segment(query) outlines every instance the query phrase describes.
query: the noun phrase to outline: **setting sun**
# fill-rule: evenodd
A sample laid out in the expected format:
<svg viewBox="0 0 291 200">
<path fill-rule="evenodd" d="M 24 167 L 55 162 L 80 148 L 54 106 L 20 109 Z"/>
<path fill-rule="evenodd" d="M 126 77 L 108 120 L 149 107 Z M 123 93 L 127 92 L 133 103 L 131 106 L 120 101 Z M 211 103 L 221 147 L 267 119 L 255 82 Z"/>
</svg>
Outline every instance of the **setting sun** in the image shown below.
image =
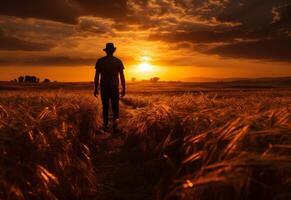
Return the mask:
<svg viewBox="0 0 291 200">
<path fill-rule="evenodd" d="M 138 71 L 144 73 L 151 72 L 153 70 L 153 66 L 150 64 L 145 62 L 143 63 L 142 63 L 138 65 Z"/>
</svg>

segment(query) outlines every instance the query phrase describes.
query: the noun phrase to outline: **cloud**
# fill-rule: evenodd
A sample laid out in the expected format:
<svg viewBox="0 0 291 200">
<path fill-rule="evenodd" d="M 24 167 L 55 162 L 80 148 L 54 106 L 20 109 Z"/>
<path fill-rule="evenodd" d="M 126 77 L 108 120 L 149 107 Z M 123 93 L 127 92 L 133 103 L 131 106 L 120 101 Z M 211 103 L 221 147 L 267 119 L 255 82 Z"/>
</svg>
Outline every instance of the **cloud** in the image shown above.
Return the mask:
<svg viewBox="0 0 291 200">
<path fill-rule="evenodd" d="M 49 43 L 54 43 L 67 37 L 74 36 L 72 35 L 76 34 L 75 26 L 67 24 L 47 20 L 37 19 L 24 19 L 15 17 L 1 16 L 0 19 L 0 25 L 7 35 L 29 40 L 35 41 L 39 41 Z"/>
<path fill-rule="evenodd" d="M 161 34 L 155 33 L 150 35 L 148 39 L 155 40 L 163 40 L 169 42 L 180 42 L 182 41 L 196 43 L 205 43 L 226 42 L 230 42 L 237 38 L 239 38 L 242 36 L 240 30 L 241 29 L 233 29 L 231 30 L 222 31 L 208 30 L 195 30 L 180 32 L 175 31 L 168 33 Z"/>
<path fill-rule="evenodd" d="M 281 6 L 274 8 L 276 13 L 276 15 L 274 16 L 273 14 L 273 19 L 274 21 L 274 17 L 276 17 L 275 23 L 279 24 L 284 27 L 289 29 L 290 32 L 291 26 L 291 3 L 288 4 L 285 4 Z"/>
<path fill-rule="evenodd" d="M 49 57 L 39 58 L 35 60 L 28 60 L 23 63 L 23 64 L 27 65 L 31 65 L 35 66 L 36 65 L 55 66 L 77 66 L 84 65 L 93 66 L 96 61 L 96 59 L 92 58 L 86 58 L 74 57 L 60 56 L 54 57 L 53 56 Z"/>
<path fill-rule="evenodd" d="M 15 0 L 1 0 L 0 15 L 12 16 L 24 18 L 32 18 L 43 19 L 61 22 L 65 23 L 74 24 L 78 23 L 78 18 L 82 16 L 96 16 L 108 18 L 119 18 L 125 16 L 128 11 L 127 6 L 126 0 L 67 0 L 27 0 L 23 1 Z"/>
<path fill-rule="evenodd" d="M 56 66 L 94 66 L 96 59 L 94 58 L 71 57 L 65 56 L 48 56 L 44 57 L 36 56 L 33 58 L 28 57 L 20 58 L 21 57 L 16 58 L 8 57 L 0 59 L 0 66 L 28 66 Z"/>
<path fill-rule="evenodd" d="M 212 0 L 206 1 L 194 0 L 192 1 L 176 1 L 178 5 L 182 6 L 186 16 L 191 20 L 191 16 L 198 21 L 195 22 L 187 21 L 187 17 L 178 19 L 178 23 L 168 27 L 151 32 L 149 39 L 170 43 L 189 42 L 194 44 L 194 48 L 189 46 L 189 50 L 201 52 L 205 54 L 217 54 L 223 57 L 271 60 L 290 62 L 290 52 L 286 45 L 290 45 L 291 29 L 291 8 L 290 4 L 286 4 L 284 0 L 273 1 L 271 0 L 256 0 L 252 1 L 242 0 L 238 1 L 232 0 Z M 200 48 L 195 48 L 198 44 Z"/>
<path fill-rule="evenodd" d="M 193 47 L 192 43 L 186 42 L 181 42 L 173 46 L 169 46 L 171 47 L 168 49 L 173 50 L 174 50 L 187 49 L 185 50 L 192 48 L 193 48 Z"/>
<path fill-rule="evenodd" d="M 111 28 L 113 23 L 112 20 L 108 19 L 101 18 L 97 17 L 81 17 L 80 16 L 78 25 L 76 26 L 76 30 L 83 34 L 102 34 L 109 33 L 114 34 L 112 28 Z"/>
<path fill-rule="evenodd" d="M 290 48 L 291 44 L 291 40 L 290 36 L 285 38 L 275 39 L 267 39 L 255 41 L 241 42 L 234 43 L 232 44 L 219 46 L 207 51 L 207 53 L 220 55 L 220 56 L 232 58 L 237 58 L 258 59 L 256 60 L 262 59 L 276 61 L 282 61 L 291 62 L 291 50 Z"/>
<path fill-rule="evenodd" d="M 62 22 L 66 23 L 70 23 L 72 24 L 77 22 L 77 19 L 80 14 L 80 9 L 72 4 L 68 1 L 64 0 L 27 0 L 23 1 L 15 0 L 1 0 L 0 15 L 14 16 L 24 18 L 32 18 L 45 19 Z"/>
<path fill-rule="evenodd" d="M 91 16 L 89 15 L 107 18 L 112 18 L 117 19 L 127 15 L 126 14 L 129 12 L 127 5 L 127 1 L 125 0 L 72 0 L 73 4 L 79 8 L 81 9 L 80 16 L 86 16 L 84 15 Z"/>
<path fill-rule="evenodd" d="M 77 44 L 84 38 L 93 37 L 98 35 L 99 37 L 103 34 L 110 33 L 113 37 L 114 33 L 110 27 L 113 22 L 107 19 L 100 18 L 94 17 L 79 17 L 78 24 L 74 25 L 61 23 L 48 20 L 38 19 L 24 19 L 16 17 L 0 16 L 0 26 L 4 34 L 5 31 L 5 36 L 9 36 L 11 38 L 15 38 L 19 40 L 30 41 L 35 44 L 43 44 L 41 45 L 36 45 L 41 47 L 45 46 L 50 47 L 77 47 Z M 6 45 L 5 48 L 9 48 L 13 49 L 13 46 Z M 29 46 L 24 50 L 30 50 Z M 50 48 L 46 48 L 48 49 L 43 50 L 50 50 Z M 32 48 L 31 51 L 36 49 Z M 2 46 L 4 47 L 4 43 Z"/>
<path fill-rule="evenodd" d="M 54 46 L 50 44 L 31 42 L 32 41 L 27 41 L 14 37 L 13 37 L 6 35 L 0 28 L 0 50 L 15 51 L 21 50 L 22 51 L 45 51 L 49 50 Z"/>
<path fill-rule="evenodd" d="M 161 1 L 151 0 L 28 0 L 24 1 L 14 0 L 2 0 L 0 10 L 0 26 L 5 32 L 1 37 L 0 50 L 49 51 L 45 55 L 50 56 L 49 50 L 54 46 L 54 53 L 65 55 L 64 51 L 72 49 L 76 55 L 82 55 L 90 58 L 95 50 L 89 46 L 92 42 L 96 43 L 107 41 L 123 41 L 127 46 L 127 41 L 133 42 L 139 40 L 150 44 L 154 41 L 159 41 L 166 46 L 171 46 L 171 51 L 182 49 L 188 49 L 194 54 L 198 52 L 211 55 L 215 54 L 225 57 L 275 60 L 289 62 L 286 56 L 288 52 L 284 42 L 288 45 L 291 35 L 291 3 L 285 0 L 175 0 L 165 0 Z M 48 60 L 40 59 L 37 63 L 43 62 L 49 65 L 71 63 L 86 63 L 86 58 L 77 60 L 66 57 L 60 57 Z M 273 47 L 282 51 L 281 56 L 271 48 Z M 269 52 L 265 53 L 264 48 L 269 49 Z"/>
</svg>

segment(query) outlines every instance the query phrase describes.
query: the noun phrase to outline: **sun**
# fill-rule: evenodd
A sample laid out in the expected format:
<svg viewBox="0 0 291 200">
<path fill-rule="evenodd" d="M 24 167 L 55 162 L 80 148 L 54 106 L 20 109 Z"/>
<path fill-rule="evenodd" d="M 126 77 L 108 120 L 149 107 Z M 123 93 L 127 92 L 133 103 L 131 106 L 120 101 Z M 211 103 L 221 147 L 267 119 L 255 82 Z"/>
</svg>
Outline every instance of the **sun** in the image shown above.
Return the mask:
<svg viewBox="0 0 291 200">
<path fill-rule="evenodd" d="M 138 70 L 139 72 L 144 73 L 151 72 L 153 70 L 153 66 L 150 64 L 146 62 L 143 62 L 138 65 Z"/>
</svg>

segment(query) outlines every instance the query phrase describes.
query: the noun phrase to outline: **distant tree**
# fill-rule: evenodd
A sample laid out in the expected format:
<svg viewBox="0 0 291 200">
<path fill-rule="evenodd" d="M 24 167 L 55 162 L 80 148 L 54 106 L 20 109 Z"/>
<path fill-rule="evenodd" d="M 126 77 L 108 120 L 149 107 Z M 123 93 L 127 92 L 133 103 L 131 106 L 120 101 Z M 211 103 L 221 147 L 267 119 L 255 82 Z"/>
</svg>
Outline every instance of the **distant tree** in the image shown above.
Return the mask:
<svg viewBox="0 0 291 200">
<path fill-rule="evenodd" d="M 30 78 L 31 83 L 36 83 L 37 77 L 35 76 L 31 76 L 31 80 Z"/>
<path fill-rule="evenodd" d="M 137 81 L 136 80 L 136 77 L 132 77 L 131 80 L 133 82 Z"/>
<path fill-rule="evenodd" d="M 31 83 L 31 76 L 27 75 L 26 75 L 24 79 L 24 82 L 29 83 Z"/>
<path fill-rule="evenodd" d="M 23 83 L 24 82 L 24 78 L 25 77 L 22 76 L 18 77 L 18 81 L 19 83 Z"/>
<path fill-rule="evenodd" d="M 50 80 L 47 78 L 45 78 L 43 82 L 46 83 L 50 83 Z"/>
<path fill-rule="evenodd" d="M 26 76 L 21 76 L 18 78 L 18 82 L 21 83 L 25 82 L 26 83 L 39 83 L 40 79 L 39 78 L 35 76 L 25 75 Z M 17 82 L 17 81 L 15 78 L 16 82 Z"/>
<path fill-rule="evenodd" d="M 17 83 L 17 79 L 14 79 L 13 82 Z"/>
<path fill-rule="evenodd" d="M 155 83 L 159 81 L 161 79 L 158 77 L 154 77 L 149 80 L 154 83 Z"/>
</svg>

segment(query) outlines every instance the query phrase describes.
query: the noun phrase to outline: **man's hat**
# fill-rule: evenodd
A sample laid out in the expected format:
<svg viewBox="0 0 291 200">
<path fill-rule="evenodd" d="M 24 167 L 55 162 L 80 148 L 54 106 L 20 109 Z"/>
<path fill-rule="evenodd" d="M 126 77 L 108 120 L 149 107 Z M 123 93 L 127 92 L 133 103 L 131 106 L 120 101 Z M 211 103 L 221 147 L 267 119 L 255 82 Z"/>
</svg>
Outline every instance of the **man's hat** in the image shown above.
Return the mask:
<svg viewBox="0 0 291 200">
<path fill-rule="evenodd" d="M 113 52 L 117 49 L 115 48 L 113 43 L 107 43 L 106 46 L 106 48 L 102 49 L 106 52 Z"/>
</svg>

